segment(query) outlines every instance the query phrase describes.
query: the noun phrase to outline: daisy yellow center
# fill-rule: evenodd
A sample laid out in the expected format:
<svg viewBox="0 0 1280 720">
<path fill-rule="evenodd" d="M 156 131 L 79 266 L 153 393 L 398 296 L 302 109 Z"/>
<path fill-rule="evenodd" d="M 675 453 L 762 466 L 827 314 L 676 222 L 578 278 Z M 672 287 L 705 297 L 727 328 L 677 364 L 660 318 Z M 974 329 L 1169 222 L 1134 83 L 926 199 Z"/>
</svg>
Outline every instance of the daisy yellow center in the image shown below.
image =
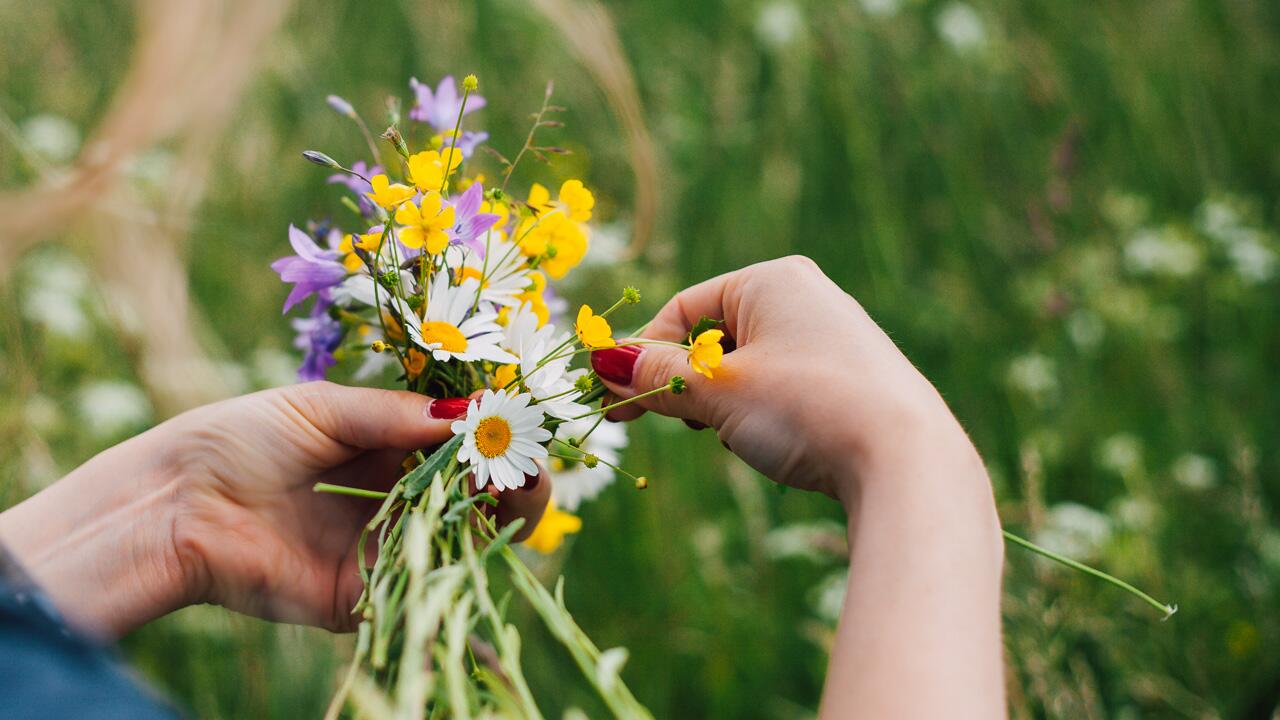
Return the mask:
<svg viewBox="0 0 1280 720">
<path fill-rule="evenodd" d="M 510 445 L 512 437 L 511 427 L 505 419 L 499 416 L 491 416 L 481 420 L 475 429 L 475 439 L 477 450 L 484 456 L 491 459 L 502 455 Z"/>
<path fill-rule="evenodd" d="M 439 321 L 430 321 L 423 323 L 421 330 L 423 342 L 428 345 L 438 343 L 441 349 L 450 352 L 464 352 L 468 346 L 467 340 L 457 327 L 450 323 Z"/>
</svg>

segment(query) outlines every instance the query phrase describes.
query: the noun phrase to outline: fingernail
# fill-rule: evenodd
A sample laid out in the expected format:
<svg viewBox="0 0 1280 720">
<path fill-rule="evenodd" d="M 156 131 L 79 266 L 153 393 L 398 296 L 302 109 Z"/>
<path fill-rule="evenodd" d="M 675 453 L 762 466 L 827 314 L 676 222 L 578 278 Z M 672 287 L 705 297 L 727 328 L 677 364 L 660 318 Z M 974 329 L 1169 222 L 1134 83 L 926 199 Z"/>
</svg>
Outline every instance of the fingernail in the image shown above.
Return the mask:
<svg viewBox="0 0 1280 720">
<path fill-rule="evenodd" d="M 433 400 L 429 406 L 428 411 L 429 416 L 434 419 L 455 419 L 460 417 L 466 413 L 470 402 L 469 398 L 447 398 Z"/>
<path fill-rule="evenodd" d="M 629 345 L 593 351 L 590 357 L 592 367 L 602 379 L 623 386 L 629 386 L 632 381 L 635 364 L 641 352 L 642 348 L 636 345 Z"/>
<path fill-rule="evenodd" d="M 525 483 L 522 488 L 523 490 L 530 491 L 535 490 L 540 483 L 541 474 L 536 474 L 534 475 L 525 475 Z"/>
<path fill-rule="evenodd" d="M 695 431 L 700 431 L 707 428 L 707 425 L 696 420 L 684 419 L 683 421 L 686 426 Z"/>
</svg>

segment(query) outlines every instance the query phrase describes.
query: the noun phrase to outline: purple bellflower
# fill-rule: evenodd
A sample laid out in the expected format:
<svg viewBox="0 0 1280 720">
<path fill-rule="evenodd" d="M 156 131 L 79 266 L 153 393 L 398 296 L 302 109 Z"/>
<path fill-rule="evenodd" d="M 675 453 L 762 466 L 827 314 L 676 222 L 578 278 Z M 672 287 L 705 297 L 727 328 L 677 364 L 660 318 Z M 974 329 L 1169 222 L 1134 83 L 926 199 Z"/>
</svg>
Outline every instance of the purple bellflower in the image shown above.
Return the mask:
<svg viewBox="0 0 1280 720">
<path fill-rule="evenodd" d="M 282 281 L 294 285 L 285 301 L 282 314 L 310 295 L 327 290 L 343 281 L 348 273 L 342 263 L 340 254 L 335 247 L 341 235 L 335 231 L 328 232 L 329 249 L 323 249 L 306 233 L 290 224 L 289 233 L 290 242 L 296 254 L 278 259 L 271 264 L 271 268 L 279 274 Z"/>
</svg>

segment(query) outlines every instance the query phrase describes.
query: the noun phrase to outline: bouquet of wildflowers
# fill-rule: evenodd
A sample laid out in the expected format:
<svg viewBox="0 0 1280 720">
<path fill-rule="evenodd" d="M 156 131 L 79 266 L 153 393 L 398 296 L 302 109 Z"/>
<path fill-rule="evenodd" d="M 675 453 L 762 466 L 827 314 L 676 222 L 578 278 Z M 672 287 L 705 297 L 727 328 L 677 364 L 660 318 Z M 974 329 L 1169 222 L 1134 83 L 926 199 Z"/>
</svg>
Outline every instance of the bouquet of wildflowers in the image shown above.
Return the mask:
<svg viewBox="0 0 1280 720">
<path fill-rule="evenodd" d="M 387 493 L 318 483 L 316 490 L 383 501 L 359 538 L 357 552 L 365 588 L 353 612 L 360 616 L 354 660 L 330 707 L 329 718 L 351 705 L 360 717 L 541 717 L 520 667 L 520 633 L 505 620 L 506 601 L 493 600 L 487 568 L 495 560 L 571 655 L 611 712 L 618 717 L 650 718 L 620 679 L 625 649 L 598 650 L 565 609 L 561 585 L 549 593 L 508 545 L 523 521 L 497 528 L 491 510 L 502 492 L 520 488 L 545 465 L 555 474 L 553 499 L 526 544 L 540 552 L 552 552 L 582 524 L 571 512 L 622 473 L 643 489 L 648 482 L 617 467 L 624 431 L 601 421 L 608 410 L 635 399 L 608 404 L 604 387 L 590 370 L 573 368 L 576 358 L 591 350 L 618 346 L 608 319 L 617 309 L 639 301 L 639 291 L 626 287 L 615 304 L 599 314 L 580 306 L 569 329 L 556 327 L 565 305 L 548 286 L 578 267 L 588 250 L 594 195 L 579 179 L 565 180 L 555 195 L 535 182 L 522 199 L 506 190 L 516 166 L 527 156 L 543 160 L 564 150 L 534 143 L 539 130 L 555 126 L 550 86 L 520 151 L 511 160 L 490 149 L 502 181 L 491 187 L 471 167 L 488 134 L 463 128 L 466 115 L 484 105 L 475 76 L 467 76 L 460 95 L 452 77 L 433 87 L 411 80 L 415 97 L 404 132 L 398 99 L 388 101 L 387 158 L 361 117 L 347 101 L 330 95 L 329 106 L 354 121 L 364 136 L 371 158 L 346 166 L 322 152 L 307 151 L 306 159 L 337 171 L 329 180 L 347 187 L 350 222 L 289 227 L 294 254 L 272 266 L 292 286 L 284 311 L 314 297 L 307 316 L 293 321 L 304 356 L 299 378 L 317 380 L 344 358 L 361 357 L 358 380 L 393 372 L 407 389 L 456 404 L 452 438 L 437 448 L 422 448 L 405 458 L 403 475 Z M 685 340 L 691 370 L 711 377 L 722 358 L 720 322 L 704 317 Z M 1167 615 L 1176 611 L 1123 581 L 1005 532 L 1008 541 L 1127 590 Z M 684 391 L 684 380 L 678 375 L 650 393 Z M 376 545 L 375 561 L 365 562 L 370 541 Z M 407 136 L 421 139 L 423 149 L 411 149 Z"/>
<path fill-rule="evenodd" d="M 582 353 L 616 345 L 608 318 L 620 308 L 639 301 L 638 291 L 627 287 L 613 306 L 599 313 L 582 305 L 568 330 L 556 326 L 561 303 L 548 286 L 577 267 L 588 250 L 594 196 L 579 179 L 563 182 L 556 195 L 537 183 L 521 199 L 506 190 L 514 169 L 525 157 L 544 159 L 563 150 L 535 144 L 538 130 L 555 126 L 550 86 L 521 150 L 510 160 L 493 151 L 502 181 L 491 187 L 471 166 L 488 134 L 464 128 L 465 116 L 484 105 L 475 76 L 467 76 L 459 93 L 452 77 L 434 88 L 412 80 L 415 99 L 402 130 L 398 101 L 390 100 L 385 158 L 361 116 L 343 99 L 331 95 L 329 105 L 358 124 L 372 157 L 346 166 L 323 153 L 307 151 L 306 159 L 337 171 L 331 180 L 351 189 L 349 222 L 290 227 L 289 238 L 295 253 L 272 266 L 291 287 L 285 310 L 314 297 L 307 317 L 293 321 L 305 356 L 299 377 L 318 380 L 339 361 L 362 356 L 357 379 L 393 371 L 406 388 L 436 398 L 468 398 L 448 442 L 409 455 L 403 477 L 386 493 L 321 484 L 316 490 L 377 498 L 383 503 L 358 540 L 365 591 L 353 611 L 360 617 L 354 661 L 329 710 L 332 718 L 350 704 L 358 714 L 377 717 L 502 716 L 541 717 L 521 671 L 519 635 L 489 591 L 488 567 L 496 561 L 570 653 L 611 711 L 621 717 L 649 717 L 619 678 L 626 650 L 599 651 L 567 613 L 560 590 L 547 592 L 508 545 L 522 521 L 497 529 L 489 510 L 500 493 L 521 488 L 542 462 L 556 472 L 555 496 L 527 544 L 548 553 L 581 524 L 569 511 L 613 480 L 622 430 L 600 422 L 608 408 L 604 388 L 591 371 L 572 367 Z M 692 368 L 709 376 L 720 360 L 719 330 L 707 326 L 688 342 Z M 660 392 L 682 392 L 684 380 L 675 376 Z M 376 561 L 363 564 L 369 542 L 376 543 Z M 422 137 L 423 149 L 410 148 L 410 138 Z M 626 474 L 642 489 L 647 480 Z"/>
</svg>

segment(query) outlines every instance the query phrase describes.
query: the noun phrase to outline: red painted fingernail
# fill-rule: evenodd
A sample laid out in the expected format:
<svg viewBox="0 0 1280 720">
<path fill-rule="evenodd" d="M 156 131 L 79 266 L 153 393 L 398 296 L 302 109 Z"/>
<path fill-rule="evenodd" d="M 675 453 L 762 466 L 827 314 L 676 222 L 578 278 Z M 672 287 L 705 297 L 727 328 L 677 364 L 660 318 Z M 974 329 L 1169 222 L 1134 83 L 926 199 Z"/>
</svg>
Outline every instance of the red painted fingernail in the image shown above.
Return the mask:
<svg viewBox="0 0 1280 720">
<path fill-rule="evenodd" d="M 535 490 L 540 483 L 541 476 L 539 473 L 534 475 L 525 475 L 525 483 L 522 488 L 523 490 L 530 491 Z"/>
<path fill-rule="evenodd" d="M 629 386 L 632 381 L 635 364 L 641 352 L 642 348 L 636 345 L 629 345 L 593 351 L 590 357 L 592 367 L 602 379 L 623 386 Z"/>
<path fill-rule="evenodd" d="M 467 398 L 447 398 L 443 399 L 436 399 L 432 401 L 428 409 L 428 413 L 431 418 L 438 419 L 455 419 L 464 415 L 467 411 L 470 400 Z"/>
</svg>

